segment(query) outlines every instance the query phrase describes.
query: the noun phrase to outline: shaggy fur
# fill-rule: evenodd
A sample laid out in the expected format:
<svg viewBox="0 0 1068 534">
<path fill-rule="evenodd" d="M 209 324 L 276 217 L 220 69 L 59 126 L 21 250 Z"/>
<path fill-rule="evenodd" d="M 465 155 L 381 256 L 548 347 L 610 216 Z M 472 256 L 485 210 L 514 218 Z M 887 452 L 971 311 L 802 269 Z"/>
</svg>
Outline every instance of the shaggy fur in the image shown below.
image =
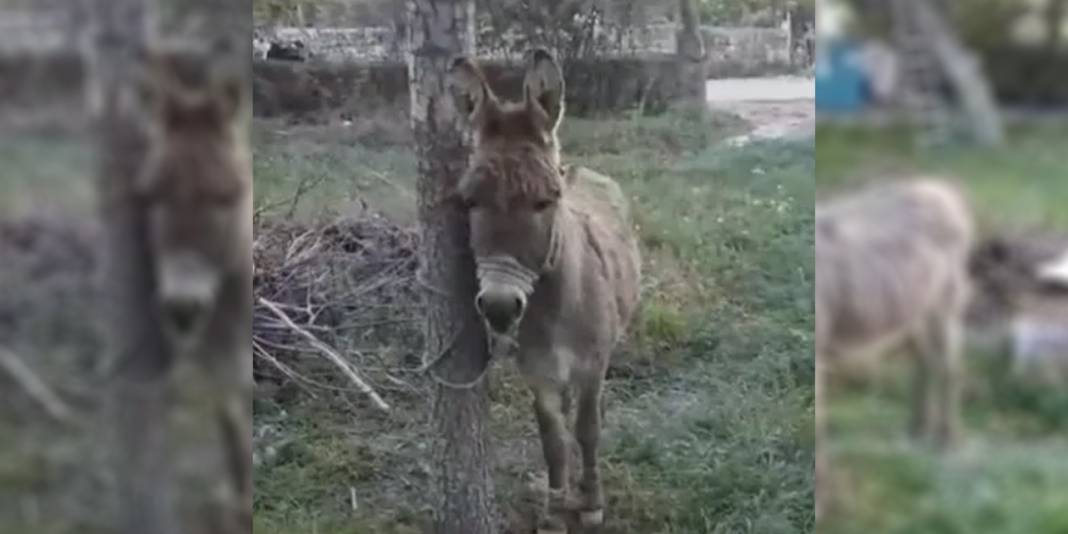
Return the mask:
<svg viewBox="0 0 1068 534">
<path fill-rule="evenodd" d="M 539 520 L 539 532 L 564 532 L 568 510 L 577 510 L 584 525 L 602 522 L 604 505 L 597 459 L 602 385 L 612 351 L 620 339 L 638 303 L 640 259 L 624 196 L 615 181 L 583 168 L 561 169 L 556 129 L 563 114 L 563 81 L 558 67 L 548 52 L 537 50 L 530 54 L 523 102 L 500 104 L 475 65 L 464 58 L 454 64 L 452 77 L 458 109 L 467 116 L 475 135 L 475 150 L 468 174 L 461 181 L 458 192 L 470 212 L 471 246 L 478 262 L 517 262 L 519 270 L 537 275 L 531 294 L 526 295 L 523 287 L 507 280 L 482 280 L 477 304 L 493 335 L 512 328 L 518 331 L 518 366 L 535 396 L 534 407 L 549 475 L 549 496 Z M 582 475 L 577 499 L 568 498 L 568 431 L 565 424 L 572 389 L 577 395 L 577 419 L 574 432 L 582 452 Z"/>
<path fill-rule="evenodd" d="M 816 386 L 817 440 L 826 440 L 825 403 L 824 399 L 828 369 L 834 362 L 872 351 L 882 352 L 901 347 L 916 358 L 916 375 L 911 427 L 914 434 L 948 446 L 958 433 L 961 355 L 961 332 L 968 295 L 967 262 L 973 246 L 973 223 L 969 208 L 962 194 L 947 182 L 935 179 L 919 179 L 882 186 L 817 206 L 816 252 L 816 337 L 817 365 Z M 826 506 L 827 482 L 826 447 L 817 446 L 817 516 Z"/>
</svg>

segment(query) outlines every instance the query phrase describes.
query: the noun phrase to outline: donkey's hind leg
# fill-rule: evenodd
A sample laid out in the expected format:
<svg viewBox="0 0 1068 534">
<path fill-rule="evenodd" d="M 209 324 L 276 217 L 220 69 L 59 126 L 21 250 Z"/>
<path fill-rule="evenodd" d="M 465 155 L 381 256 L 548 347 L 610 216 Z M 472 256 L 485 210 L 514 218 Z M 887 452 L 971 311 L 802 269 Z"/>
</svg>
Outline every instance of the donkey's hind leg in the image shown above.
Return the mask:
<svg viewBox="0 0 1068 534">
<path fill-rule="evenodd" d="M 937 376 L 940 381 L 938 391 L 938 409 L 934 432 L 935 444 L 941 448 L 951 448 L 959 442 L 962 436 L 961 405 L 963 382 L 963 356 L 962 321 L 958 315 L 951 315 L 941 318 L 932 328 L 934 340 L 939 349 L 938 368 Z"/>
<path fill-rule="evenodd" d="M 920 332 L 913 335 L 907 343 L 905 348 L 913 359 L 914 364 L 909 432 L 912 438 L 918 440 L 928 439 L 933 435 L 937 406 L 937 394 L 935 390 L 938 384 L 934 375 L 937 371 L 937 365 L 934 360 L 938 358 L 935 348 L 931 346 L 932 339 L 924 332 Z"/>
<path fill-rule="evenodd" d="M 538 534 L 564 534 L 567 530 L 566 522 L 567 502 L 568 462 L 567 432 L 564 414 L 564 392 L 562 387 L 548 386 L 535 386 L 533 390 L 534 396 L 534 408 L 548 473 L 548 495 L 538 523 Z"/>
<path fill-rule="evenodd" d="M 582 452 L 582 476 L 579 487 L 581 501 L 579 505 L 580 521 L 584 527 L 596 526 L 602 524 L 604 503 L 598 463 L 598 447 L 601 422 L 601 397 L 602 383 L 598 381 L 592 384 L 585 384 L 579 388 L 578 408 L 576 424 L 576 437 Z"/>
<path fill-rule="evenodd" d="M 914 345 L 918 362 L 916 394 L 914 413 L 915 424 L 920 426 L 923 437 L 930 440 L 939 448 L 950 448 L 960 438 L 960 408 L 962 360 L 961 322 L 958 315 L 950 314 L 935 316 L 928 320 L 919 334 Z"/>
</svg>

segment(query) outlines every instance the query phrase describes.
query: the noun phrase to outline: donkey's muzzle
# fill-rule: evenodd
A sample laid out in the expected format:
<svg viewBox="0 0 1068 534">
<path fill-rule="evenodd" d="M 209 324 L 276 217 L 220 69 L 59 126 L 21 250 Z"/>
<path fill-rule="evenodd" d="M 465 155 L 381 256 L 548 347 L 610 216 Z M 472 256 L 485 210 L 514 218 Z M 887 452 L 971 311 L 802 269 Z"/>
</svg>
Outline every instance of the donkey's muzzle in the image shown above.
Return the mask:
<svg viewBox="0 0 1068 534">
<path fill-rule="evenodd" d="M 163 304 L 164 314 L 164 319 L 175 332 L 180 335 L 188 335 L 193 332 L 198 324 L 208 312 L 208 303 L 192 299 L 178 299 L 168 301 Z"/>
<path fill-rule="evenodd" d="M 164 328 L 174 341 L 186 346 L 197 337 L 213 311 L 220 281 L 217 272 L 208 265 L 206 261 L 194 254 L 183 252 L 162 255 L 159 259 L 157 275 L 159 304 Z"/>
<path fill-rule="evenodd" d="M 523 293 L 517 289 L 503 288 L 483 289 L 476 298 L 476 308 L 492 329 L 499 333 L 507 333 L 519 320 L 525 311 L 526 299 Z"/>
</svg>

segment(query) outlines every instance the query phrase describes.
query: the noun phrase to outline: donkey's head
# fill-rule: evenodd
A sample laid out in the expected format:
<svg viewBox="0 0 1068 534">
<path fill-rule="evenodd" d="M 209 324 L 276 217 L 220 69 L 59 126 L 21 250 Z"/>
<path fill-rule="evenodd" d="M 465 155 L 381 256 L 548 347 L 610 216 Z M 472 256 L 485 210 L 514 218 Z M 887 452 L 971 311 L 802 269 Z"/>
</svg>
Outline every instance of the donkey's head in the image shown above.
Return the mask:
<svg viewBox="0 0 1068 534">
<path fill-rule="evenodd" d="M 975 249 L 969 263 L 970 276 L 976 288 L 970 308 L 970 318 L 977 323 L 1009 319 L 1036 299 L 1059 298 L 1068 297 L 1068 253 L 1060 243 L 1043 244 L 1039 243 L 1015 242 L 998 237 L 986 240 Z"/>
<path fill-rule="evenodd" d="M 150 52 L 140 90 L 148 114 L 149 150 L 137 188 L 147 209 L 148 239 L 155 266 L 158 297 L 166 330 L 176 342 L 186 344 L 197 339 L 199 332 L 214 309 L 223 281 L 251 268 L 251 180 L 247 147 L 240 133 L 240 117 L 247 98 L 241 78 L 212 59 L 213 50 L 176 48 Z"/>
<path fill-rule="evenodd" d="M 518 102 L 501 102 L 488 85 L 482 73 L 474 63 L 465 58 L 455 59 L 451 71 L 451 85 L 457 110 L 466 117 L 474 138 L 474 152 L 467 172 L 458 185 L 457 194 L 469 215 L 471 247 L 477 262 L 479 285 L 476 306 L 490 328 L 499 333 L 507 332 L 519 323 L 538 277 L 555 266 L 560 245 L 555 221 L 565 183 L 560 170 L 559 145 L 556 134 L 563 112 L 564 84 L 561 71 L 552 56 L 544 49 L 536 49 L 528 55 L 522 100 Z"/>
</svg>

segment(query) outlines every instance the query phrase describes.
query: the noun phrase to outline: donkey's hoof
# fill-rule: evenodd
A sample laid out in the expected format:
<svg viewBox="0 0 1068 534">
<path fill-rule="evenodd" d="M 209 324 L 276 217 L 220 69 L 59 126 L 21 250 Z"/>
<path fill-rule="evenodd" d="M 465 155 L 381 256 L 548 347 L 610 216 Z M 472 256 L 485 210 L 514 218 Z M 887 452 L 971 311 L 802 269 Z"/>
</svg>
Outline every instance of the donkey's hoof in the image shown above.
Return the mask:
<svg viewBox="0 0 1068 534">
<path fill-rule="evenodd" d="M 579 517 L 581 525 L 584 527 L 593 527 L 602 525 L 604 520 L 604 513 L 603 509 L 596 509 L 594 510 L 586 510 L 580 511 Z"/>
<path fill-rule="evenodd" d="M 537 534 L 567 534 L 567 527 L 566 522 L 561 516 L 551 515 L 542 518 L 538 523 L 536 531 Z"/>
</svg>

